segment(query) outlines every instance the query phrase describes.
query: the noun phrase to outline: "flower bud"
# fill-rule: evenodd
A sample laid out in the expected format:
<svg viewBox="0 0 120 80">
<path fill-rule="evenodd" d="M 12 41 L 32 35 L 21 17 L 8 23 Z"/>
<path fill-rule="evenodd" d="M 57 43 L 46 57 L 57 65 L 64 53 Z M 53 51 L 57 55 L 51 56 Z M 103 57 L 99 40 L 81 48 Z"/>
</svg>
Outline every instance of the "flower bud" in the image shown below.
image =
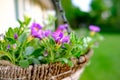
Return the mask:
<svg viewBox="0 0 120 80">
<path fill-rule="evenodd" d="M 18 39 L 18 34 L 16 32 L 14 35 L 14 39 Z"/>
</svg>

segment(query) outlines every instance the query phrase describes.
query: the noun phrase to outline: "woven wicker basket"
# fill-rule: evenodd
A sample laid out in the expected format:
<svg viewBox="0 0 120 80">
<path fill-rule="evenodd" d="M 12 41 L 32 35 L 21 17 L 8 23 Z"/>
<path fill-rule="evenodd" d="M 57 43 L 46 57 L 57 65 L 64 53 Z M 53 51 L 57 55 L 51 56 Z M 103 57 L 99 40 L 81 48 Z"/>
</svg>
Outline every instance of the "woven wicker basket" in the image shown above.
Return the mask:
<svg viewBox="0 0 120 80">
<path fill-rule="evenodd" d="M 80 76 L 81 71 L 82 71 L 85 66 L 85 65 L 89 60 L 93 52 L 91 51 L 93 50 L 89 50 L 86 54 L 79 56 L 81 57 L 77 59 L 75 58 L 70 60 L 75 64 L 73 65 L 75 66 L 71 67 L 66 64 L 63 64 L 59 62 L 55 63 L 48 64 L 36 65 L 32 65 L 27 68 L 22 68 L 18 66 L 14 65 L 13 64 L 9 62 L 4 60 L 0 60 L 0 80 L 78 80 Z M 59 3 L 60 0 L 52 0 L 55 1 L 56 6 L 61 14 L 61 16 L 63 19 L 63 21 L 65 24 L 68 23 L 61 5 L 59 5 L 60 1 Z M 69 29 L 67 29 L 68 31 L 69 34 Z"/>
<path fill-rule="evenodd" d="M 1 60 L 0 63 L 0 80 L 78 80 L 78 79 L 80 75 L 80 70 L 82 70 L 85 66 L 85 65 L 88 61 L 92 53 L 93 53 L 92 50 L 89 50 L 86 54 L 82 55 L 79 59 L 70 59 L 74 62 L 74 66 L 72 67 L 71 67 L 66 64 L 62 64 L 58 62 L 59 63 L 48 64 L 36 65 L 32 65 L 27 68 L 22 68 L 14 65 L 7 61 L 5 61 Z"/>
</svg>

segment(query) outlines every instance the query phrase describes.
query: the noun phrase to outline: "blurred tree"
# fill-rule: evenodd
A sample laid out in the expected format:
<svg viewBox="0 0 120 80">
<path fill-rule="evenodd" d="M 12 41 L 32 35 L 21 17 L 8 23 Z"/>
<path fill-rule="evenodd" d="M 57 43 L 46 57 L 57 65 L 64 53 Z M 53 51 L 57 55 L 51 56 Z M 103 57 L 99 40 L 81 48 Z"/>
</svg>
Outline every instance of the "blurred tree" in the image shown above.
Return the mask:
<svg viewBox="0 0 120 80">
<path fill-rule="evenodd" d="M 106 10 L 107 12 L 108 8 L 104 2 L 102 1 L 104 0 L 92 0 L 91 7 L 92 10 L 90 11 L 90 15 L 92 19 L 91 22 L 91 23 L 95 22 L 93 23 L 96 24 L 102 21 L 103 21 L 102 15 Z"/>
<path fill-rule="evenodd" d="M 90 13 L 91 15 L 92 13 L 91 17 L 92 17 L 91 21 L 93 21 L 90 23 L 95 22 L 93 23 L 99 25 L 104 29 L 102 30 L 109 31 L 107 30 L 111 31 L 112 30 L 119 31 L 120 29 L 119 24 L 120 26 L 120 14 L 119 16 L 120 12 L 120 8 L 119 10 L 120 5 L 118 4 L 120 4 L 120 0 L 106 0 L 108 1 L 102 0 L 92 0 L 91 7 L 92 9 Z"/>
<path fill-rule="evenodd" d="M 111 3 L 112 1 L 112 6 L 110 10 L 111 14 L 110 18 L 108 19 L 108 23 L 117 28 L 120 29 L 119 24 L 120 26 L 120 0 L 112 0 Z"/>
<path fill-rule="evenodd" d="M 72 28 L 78 28 L 79 26 L 83 26 L 80 24 L 84 24 L 84 26 L 88 26 L 88 25 L 92 24 L 100 26 L 103 30 L 101 30 L 105 32 L 108 31 L 116 31 L 120 32 L 120 26 L 119 28 L 120 22 L 120 8 L 119 10 L 120 6 L 120 0 L 92 0 L 90 7 L 91 5 L 91 11 L 89 12 L 84 12 L 82 11 L 78 8 L 73 5 L 71 0 L 62 0 L 62 4 L 64 9 L 66 12 L 66 17 L 68 18 L 68 22 L 69 21 Z"/>
</svg>

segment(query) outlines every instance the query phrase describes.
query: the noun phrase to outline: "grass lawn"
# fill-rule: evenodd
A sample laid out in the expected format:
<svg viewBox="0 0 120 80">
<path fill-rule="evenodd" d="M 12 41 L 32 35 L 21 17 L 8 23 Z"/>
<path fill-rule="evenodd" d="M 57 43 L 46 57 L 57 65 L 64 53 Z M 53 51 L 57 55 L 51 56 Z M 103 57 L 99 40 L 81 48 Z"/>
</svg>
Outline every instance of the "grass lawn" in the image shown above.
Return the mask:
<svg viewBox="0 0 120 80">
<path fill-rule="evenodd" d="M 86 66 L 84 73 L 83 72 L 81 79 L 79 80 L 120 80 L 120 34 L 103 34 L 104 38 L 105 38 L 103 42 L 100 43 L 100 47 L 95 49 L 94 50 L 94 54 L 91 59 L 90 64 L 91 65 Z"/>
</svg>

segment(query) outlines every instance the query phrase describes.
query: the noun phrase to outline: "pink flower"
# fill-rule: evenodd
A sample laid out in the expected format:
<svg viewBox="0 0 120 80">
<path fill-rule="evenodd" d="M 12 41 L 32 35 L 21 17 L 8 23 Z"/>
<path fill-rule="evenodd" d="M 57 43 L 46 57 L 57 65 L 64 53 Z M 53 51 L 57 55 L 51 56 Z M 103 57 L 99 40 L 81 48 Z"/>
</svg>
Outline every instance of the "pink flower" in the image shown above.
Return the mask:
<svg viewBox="0 0 120 80">
<path fill-rule="evenodd" d="M 91 31 L 98 32 L 100 31 L 100 28 L 99 27 L 94 25 L 90 25 L 89 28 Z"/>
<path fill-rule="evenodd" d="M 45 30 L 47 31 L 42 30 L 42 26 L 38 25 L 40 24 L 34 23 L 33 23 L 31 27 L 31 35 L 36 38 L 39 38 L 40 40 L 44 38 L 45 37 L 49 37 L 47 36 L 51 35 L 51 31 L 49 30 Z"/>
<path fill-rule="evenodd" d="M 62 31 L 67 30 L 68 26 L 68 24 L 61 24 L 63 25 L 59 25 L 56 31 Z"/>
<path fill-rule="evenodd" d="M 56 42 L 57 43 L 69 43 L 70 39 L 69 36 L 66 36 L 62 33 L 64 32 L 58 31 L 60 32 L 54 32 L 52 35 L 52 36 Z"/>
<path fill-rule="evenodd" d="M 47 36 L 51 35 L 51 31 L 50 30 L 46 30 L 45 32 L 44 30 L 44 37 L 49 37 Z"/>
<path fill-rule="evenodd" d="M 39 38 L 41 33 L 43 32 L 41 32 L 42 26 L 37 23 L 33 23 L 31 27 L 31 34 L 34 38 L 35 37 Z"/>
</svg>

